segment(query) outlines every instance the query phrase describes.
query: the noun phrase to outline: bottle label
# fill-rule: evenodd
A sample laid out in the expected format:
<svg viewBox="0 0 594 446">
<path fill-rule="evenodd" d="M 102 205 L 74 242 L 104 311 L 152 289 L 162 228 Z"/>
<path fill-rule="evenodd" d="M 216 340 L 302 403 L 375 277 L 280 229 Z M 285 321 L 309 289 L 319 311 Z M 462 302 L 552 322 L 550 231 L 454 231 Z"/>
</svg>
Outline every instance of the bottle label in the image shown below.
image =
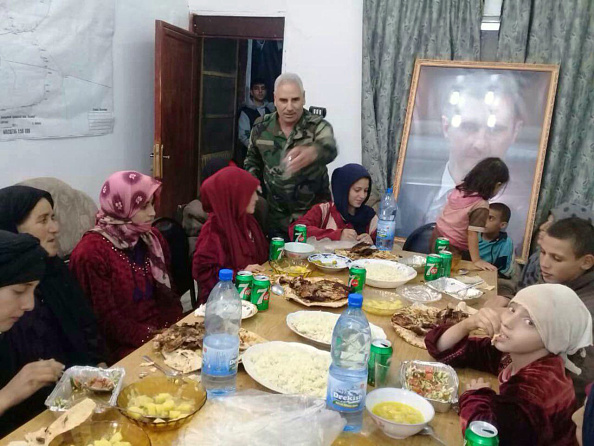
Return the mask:
<svg viewBox="0 0 594 446">
<path fill-rule="evenodd" d="M 394 220 L 389 221 L 385 220 L 381 220 L 378 222 L 377 233 L 377 239 L 385 239 L 392 240 L 395 235 L 395 228 L 396 224 Z"/>
<path fill-rule="evenodd" d="M 219 349 L 203 345 L 203 360 L 202 369 L 206 374 L 220 376 L 234 375 L 237 373 L 238 359 L 238 348 Z"/>
<path fill-rule="evenodd" d="M 365 401 L 367 383 L 367 379 L 366 375 L 361 381 L 343 381 L 334 377 L 330 374 L 328 378 L 327 405 L 334 410 L 344 412 L 353 412 L 364 409 L 363 408 Z"/>
</svg>

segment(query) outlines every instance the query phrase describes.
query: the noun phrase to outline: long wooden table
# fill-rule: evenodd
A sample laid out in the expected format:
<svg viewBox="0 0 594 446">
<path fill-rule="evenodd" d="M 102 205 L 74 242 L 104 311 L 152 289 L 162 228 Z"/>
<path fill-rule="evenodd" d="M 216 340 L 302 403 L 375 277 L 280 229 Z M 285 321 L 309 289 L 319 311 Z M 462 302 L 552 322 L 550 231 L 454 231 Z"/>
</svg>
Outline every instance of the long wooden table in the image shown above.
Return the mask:
<svg viewBox="0 0 594 446">
<path fill-rule="evenodd" d="M 292 342 L 307 342 L 288 328 L 285 320 L 288 313 L 305 309 L 301 306 L 278 296 L 272 295 L 269 310 L 244 321 L 241 325 L 246 329 L 252 331 L 269 340 L 276 340 Z M 432 445 L 437 443 L 429 437 L 419 435 L 400 441 L 389 438 L 376 428 L 369 416 L 365 414 L 362 432 L 356 435 L 343 434 L 335 444 L 350 445 L 375 445 L 380 446 L 397 445 Z M 390 316 L 379 316 L 365 313 L 369 321 L 383 328 L 389 339 L 393 344 L 394 352 L 391 373 L 399 367 L 401 361 L 414 359 L 423 360 L 432 360 L 427 351 L 406 343 L 396 335 L 390 323 Z M 462 445 L 462 437 L 458 417 L 454 410 L 444 413 L 437 413 L 431 424 L 439 438 L 449 445 Z M 156 353 L 152 351 L 151 341 L 115 364 L 126 369 L 125 385 L 139 380 L 139 373 L 147 371 L 147 367 L 141 367 L 142 355 L 149 355 L 158 362 Z M 50 411 L 45 411 L 0 441 L 0 445 L 5 445 L 12 441 L 23 440 L 26 433 L 36 431 L 55 420 L 55 416 Z M 489 381 L 496 390 L 498 386 L 496 377 L 468 369 L 457 370 L 461 389 L 472 379 L 482 377 Z M 496 273 L 471 271 L 471 274 L 478 274 L 490 285 L 495 286 L 495 290 L 488 291 L 479 299 L 467 302 L 474 308 L 479 308 L 488 297 L 496 294 Z M 153 446 L 171 446 L 178 436 L 177 430 L 167 432 L 148 432 Z M 238 390 L 252 389 L 267 390 L 254 381 L 240 366 L 237 382 Z M 104 414 L 94 415 L 95 419 L 121 420 L 123 416 L 114 409 Z M 458 303 L 458 301 L 445 295 L 434 306 L 444 307 L 449 303 Z M 181 322 L 193 322 L 198 319 L 192 314 L 184 318 Z M 472 269 L 472 264 L 468 262 L 461 262 L 459 268 Z M 421 283 L 424 277 L 420 273 L 411 283 Z M 347 273 L 336 274 L 346 282 Z M 339 313 L 344 309 L 327 310 Z M 373 291 L 365 289 L 364 296 Z M 402 253 L 405 257 L 411 253 Z"/>
</svg>

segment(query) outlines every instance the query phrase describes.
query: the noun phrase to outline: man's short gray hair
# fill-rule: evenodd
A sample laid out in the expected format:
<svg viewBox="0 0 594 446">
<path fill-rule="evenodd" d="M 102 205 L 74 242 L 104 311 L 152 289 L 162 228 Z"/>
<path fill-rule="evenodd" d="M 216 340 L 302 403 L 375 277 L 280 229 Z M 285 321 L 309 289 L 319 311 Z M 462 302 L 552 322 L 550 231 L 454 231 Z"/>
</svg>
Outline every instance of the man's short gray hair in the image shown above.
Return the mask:
<svg viewBox="0 0 594 446">
<path fill-rule="evenodd" d="M 275 92 L 281 84 L 292 83 L 298 86 L 300 90 L 301 94 L 304 94 L 303 84 L 300 77 L 294 73 L 286 72 L 278 76 L 275 82 L 274 87 Z"/>
</svg>

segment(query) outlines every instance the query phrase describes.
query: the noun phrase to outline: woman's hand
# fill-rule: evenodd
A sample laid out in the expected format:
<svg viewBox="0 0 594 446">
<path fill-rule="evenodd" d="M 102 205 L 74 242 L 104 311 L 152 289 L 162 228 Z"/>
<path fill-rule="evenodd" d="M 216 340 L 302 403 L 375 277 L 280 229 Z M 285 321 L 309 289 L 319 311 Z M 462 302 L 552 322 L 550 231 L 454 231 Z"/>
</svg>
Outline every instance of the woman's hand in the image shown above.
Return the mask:
<svg viewBox="0 0 594 446">
<path fill-rule="evenodd" d="M 254 273 L 264 272 L 264 268 L 260 265 L 256 264 L 252 264 L 250 265 L 249 265 L 243 270 L 248 271 Z"/>
<path fill-rule="evenodd" d="M 26 364 L 11 380 L 4 388 L 0 389 L 0 414 L 4 412 L 9 408 L 17 405 L 31 396 L 44 386 L 54 383 L 62 376 L 65 366 L 51 358 L 50 360 L 42 360 Z"/>
<path fill-rule="evenodd" d="M 498 309 L 483 307 L 476 313 L 470 316 L 465 320 L 463 322 L 468 332 L 478 329 L 485 331 L 489 337 L 499 333 L 501 324 L 501 317 L 500 317 L 502 310 Z"/>
<path fill-rule="evenodd" d="M 343 241 L 357 241 L 357 234 L 355 230 L 353 229 L 343 229 L 342 231 L 340 240 Z"/>
<path fill-rule="evenodd" d="M 479 260 L 475 262 L 473 262 L 476 267 L 482 270 L 487 271 L 497 271 L 497 267 L 483 260 Z"/>
<path fill-rule="evenodd" d="M 472 379 L 470 383 L 466 385 L 466 391 L 475 390 L 477 390 L 483 388 L 491 388 L 491 384 L 490 383 L 483 380 L 483 378 L 479 378 L 478 380 Z"/>
<path fill-rule="evenodd" d="M 357 236 L 357 241 L 367 243 L 373 245 L 374 243 L 370 235 L 366 233 L 365 233 Z"/>
</svg>

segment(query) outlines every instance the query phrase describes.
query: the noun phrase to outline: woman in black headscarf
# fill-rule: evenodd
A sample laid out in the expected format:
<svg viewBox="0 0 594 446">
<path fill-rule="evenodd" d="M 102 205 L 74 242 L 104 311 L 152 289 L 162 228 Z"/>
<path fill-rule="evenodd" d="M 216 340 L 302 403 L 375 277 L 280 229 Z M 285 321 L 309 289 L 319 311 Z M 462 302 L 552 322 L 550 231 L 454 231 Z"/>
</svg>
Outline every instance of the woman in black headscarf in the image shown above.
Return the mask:
<svg viewBox="0 0 594 446">
<path fill-rule="evenodd" d="M 14 367 L 13 356 L 7 337 L 8 333 L 23 316 L 34 309 L 34 292 L 45 271 L 47 253 L 39 244 L 38 240 L 28 234 L 16 234 L 0 230 L 0 393 L 0 438 L 20 425 L 35 413 L 30 405 L 32 397 L 37 394 L 40 389 L 57 381 L 64 370 L 64 365 L 52 359 L 44 360 L 36 360 Z"/>
<path fill-rule="evenodd" d="M 35 309 L 25 314 L 5 336 L 11 352 L 11 362 L 8 366 L 14 370 L 18 370 L 25 364 L 42 359 L 53 358 L 68 367 L 75 365 L 104 365 L 107 357 L 104 343 L 98 332 L 96 319 L 87 299 L 64 263 L 57 255 L 59 226 L 54 217 L 52 197 L 48 192 L 26 186 L 11 186 L 0 190 L 0 229 L 16 233 L 27 233 L 39 239 L 41 247 L 47 251 L 48 255 L 45 265 L 45 273 L 35 292 Z M 38 394 L 37 405 L 31 403 L 27 409 L 29 417 L 44 409 L 43 403 L 48 389 L 42 389 Z"/>
<path fill-rule="evenodd" d="M 374 210 L 365 204 L 369 198 L 372 184 L 370 175 L 362 165 L 352 163 L 334 170 L 331 181 L 333 202 L 316 205 L 303 216 L 294 222 L 289 229 L 290 237 L 293 238 L 294 227 L 298 224 L 303 224 L 307 226 L 307 235 L 318 239 L 327 238 L 337 241 L 342 240 L 365 242 L 371 244 L 375 241 L 376 236 L 378 219 Z"/>
</svg>

